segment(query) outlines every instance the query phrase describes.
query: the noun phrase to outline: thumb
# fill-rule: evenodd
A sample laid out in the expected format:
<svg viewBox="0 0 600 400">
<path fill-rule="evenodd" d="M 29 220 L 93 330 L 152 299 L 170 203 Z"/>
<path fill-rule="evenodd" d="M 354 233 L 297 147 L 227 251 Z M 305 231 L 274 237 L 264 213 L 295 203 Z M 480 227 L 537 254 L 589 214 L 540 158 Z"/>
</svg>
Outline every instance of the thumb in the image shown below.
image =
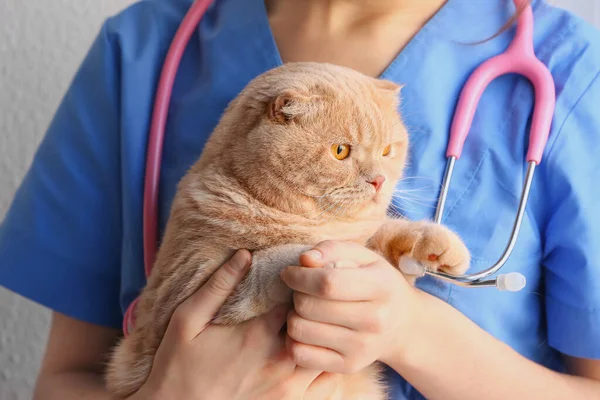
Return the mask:
<svg viewBox="0 0 600 400">
<path fill-rule="evenodd" d="M 184 324 L 186 332 L 182 333 L 191 340 L 199 334 L 212 319 L 239 283 L 245 276 L 251 264 L 251 254 L 246 250 L 238 250 L 231 259 L 224 264 L 210 277 L 206 283 L 180 305 L 176 310 L 177 318 L 181 318 L 186 320 Z"/>
<path fill-rule="evenodd" d="M 324 400 L 331 399 L 337 390 L 338 389 L 340 374 L 333 374 L 297 366 L 290 382 L 296 393 L 304 393 L 304 399 Z"/>
<path fill-rule="evenodd" d="M 324 400 L 332 398 L 338 389 L 341 383 L 342 375 L 340 374 L 333 374 L 325 372 L 320 374 L 313 380 L 308 383 L 305 394 L 305 398 Z M 311 375 L 306 372 L 305 376 L 310 379 Z"/>
</svg>

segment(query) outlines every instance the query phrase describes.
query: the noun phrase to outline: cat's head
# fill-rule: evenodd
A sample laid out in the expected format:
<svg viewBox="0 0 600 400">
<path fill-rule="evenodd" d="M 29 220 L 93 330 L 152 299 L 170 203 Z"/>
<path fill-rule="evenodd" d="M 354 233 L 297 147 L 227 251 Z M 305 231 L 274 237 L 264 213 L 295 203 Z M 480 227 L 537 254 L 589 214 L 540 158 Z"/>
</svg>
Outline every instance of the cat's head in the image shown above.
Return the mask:
<svg viewBox="0 0 600 400">
<path fill-rule="evenodd" d="M 270 206 L 290 212 L 322 218 L 348 218 L 385 213 L 396 184 L 402 173 L 407 155 L 408 138 L 398 110 L 400 86 L 388 81 L 373 79 L 350 69 L 326 64 L 310 63 L 296 63 L 285 65 L 261 75 L 249 84 L 230 106 L 221 124 L 221 152 L 226 155 L 221 161 L 228 163 L 228 169 L 254 196 Z"/>
</svg>

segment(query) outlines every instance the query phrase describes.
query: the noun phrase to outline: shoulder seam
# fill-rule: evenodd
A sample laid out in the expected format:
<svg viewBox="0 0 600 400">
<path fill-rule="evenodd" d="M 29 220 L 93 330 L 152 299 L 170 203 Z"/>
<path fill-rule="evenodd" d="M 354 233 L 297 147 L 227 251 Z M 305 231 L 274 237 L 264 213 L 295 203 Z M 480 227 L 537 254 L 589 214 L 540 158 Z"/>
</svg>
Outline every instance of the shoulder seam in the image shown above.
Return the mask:
<svg viewBox="0 0 600 400">
<path fill-rule="evenodd" d="M 570 108 L 563 119 L 559 129 L 558 129 L 553 138 L 549 138 L 548 151 L 544 158 L 550 159 L 552 157 L 553 151 L 558 140 L 562 133 L 567 122 L 581 100 L 590 89 L 593 85 L 600 77 L 600 70 L 597 70 L 595 75 L 577 98 L 577 99 Z"/>
<path fill-rule="evenodd" d="M 574 32 L 577 27 L 581 25 L 581 20 L 572 20 L 566 28 L 557 33 L 557 35 L 553 36 L 553 39 L 546 43 L 542 43 L 542 45 L 537 52 L 540 59 L 546 58 L 555 49 L 556 45 L 562 42 L 565 38 L 565 37 Z M 551 6 L 545 4 L 544 10 L 549 10 Z"/>
</svg>

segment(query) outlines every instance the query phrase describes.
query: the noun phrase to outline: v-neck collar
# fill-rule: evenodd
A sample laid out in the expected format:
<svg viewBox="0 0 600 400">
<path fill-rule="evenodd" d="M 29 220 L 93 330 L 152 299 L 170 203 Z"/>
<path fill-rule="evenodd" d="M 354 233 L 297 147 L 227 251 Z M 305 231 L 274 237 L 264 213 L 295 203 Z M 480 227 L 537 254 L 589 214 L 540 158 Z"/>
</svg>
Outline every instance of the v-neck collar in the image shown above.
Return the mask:
<svg viewBox="0 0 600 400">
<path fill-rule="evenodd" d="M 425 24 L 387 66 L 378 77 L 402 83 L 409 83 L 418 78 L 430 46 L 434 46 L 441 41 L 452 42 L 457 45 L 477 42 L 491 36 L 507 21 L 514 9 L 511 0 L 448 0 Z M 209 10 L 211 25 L 208 29 L 213 36 L 218 30 L 220 38 L 219 43 L 227 43 L 228 49 L 221 49 L 232 55 L 231 64 L 242 64 L 245 70 L 244 75 L 256 76 L 270 69 L 280 66 L 284 63 L 275 40 L 270 24 L 264 0 L 215 0 Z M 488 55 L 479 46 L 469 46 L 478 50 L 484 58 Z M 543 0 L 533 0 L 534 6 Z M 205 28 L 208 21 L 203 21 Z"/>
<path fill-rule="evenodd" d="M 383 79 L 397 80 L 401 78 L 405 81 L 411 79 L 409 71 L 418 71 L 423 52 L 427 52 L 427 42 L 442 40 L 454 41 L 458 44 L 480 41 L 494 34 L 509 17 L 513 6 L 499 1 L 481 0 L 448 0 L 423 26 L 393 59 L 379 76 Z M 284 64 L 272 30 L 270 24 L 264 0 L 217 0 L 224 13 L 228 15 L 228 22 L 233 23 L 231 27 L 223 27 L 230 31 L 236 31 L 239 36 L 239 46 L 253 46 L 248 41 L 251 37 L 246 29 L 251 27 L 255 34 L 254 51 L 261 56 L 261 61 L 268 61 L 263 67 L 274 68 Z M 534 8 L 540 0 L 532 1 Z"/>
<path fill-rule="evenodd" d="M 392 60 L 385 69 L 378 77 L 382 79 L 391 79 L 395 74 L 398 69 L 407 64 L 411 57 L 411 52 L 418 51 L 418 43 L 426 41 L 428 37 L 435 33 L 440 26 L 439 22 L 446 18 L 446 14 L 454 7 L 454 1 L 448 0 L 426 23 L 413 37 L 407 44 Z M 259 25 L 259 29 L 265 50 L 271 54 L 272 66 L 273 68 L 284 64 L 272 30 L 270 24 L 264 0 L 233 0 L 240 5 L 243 4 L 252 9 L 251 15 L 256 18 L 255 22 Z M 247 20 L 250 14 L 245 14 L 244 20 Z"/>
</svg>

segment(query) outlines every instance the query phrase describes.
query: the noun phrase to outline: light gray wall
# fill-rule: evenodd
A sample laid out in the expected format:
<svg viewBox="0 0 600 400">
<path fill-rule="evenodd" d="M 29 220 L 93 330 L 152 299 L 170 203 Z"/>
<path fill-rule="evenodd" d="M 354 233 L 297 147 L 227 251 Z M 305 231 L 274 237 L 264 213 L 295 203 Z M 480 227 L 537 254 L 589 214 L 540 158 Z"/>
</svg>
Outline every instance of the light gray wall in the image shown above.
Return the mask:
<svg viewBox="0 0 600 400">
<path fill-rule="evenodd" d="M 105 17 L 133 2 L 132 0 L 0 0 L 0 220 L 4 215 L 16 188 L 30 163 L 34 152 L 77 67 Z M 48 311 L 5 290 L 0 287 L 0 400 L 31 400 L 32 390 L 45 343 L 50 319 Z"/>
<path fill-rule="evenodd" d="M 0 0 L 0 218 L 2 218 L 42 136 L 73 74 L 105 17 L 130 4 L 134 0 Z M 0 400 L 23 400 L 31 398 L 31 392 L 46 339 L 49 320 L 48 311 L 0 288 Z M 576 12 L 600 26 L 600 0 L 564 0 L 554 2 Z"/>
</svg>

